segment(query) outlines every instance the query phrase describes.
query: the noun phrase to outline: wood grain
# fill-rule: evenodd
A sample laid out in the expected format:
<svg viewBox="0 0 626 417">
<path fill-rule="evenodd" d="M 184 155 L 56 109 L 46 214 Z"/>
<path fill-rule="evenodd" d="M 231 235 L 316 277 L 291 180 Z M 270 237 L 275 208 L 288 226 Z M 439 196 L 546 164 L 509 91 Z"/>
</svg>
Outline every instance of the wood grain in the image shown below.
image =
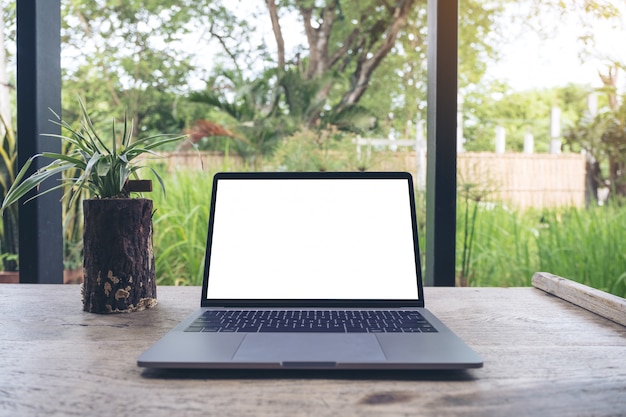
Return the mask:
<svg viewBox="0 0 626 417">
<path fill-rule="evenodd" d="M 105 199 L 87 199 L 83 201 L 84 221 L 84 310 L 94 313 L 111 313 L 139 311 L 156 305 L 156 289 L 155 262 L 153 250 L 153 226 L 152 222 L 153 208 L 153 200 L 141 198 L 107 198 Z"/>
<path fill-rule="evenodd" d="M 532 284 L 533 286 L 599 315 L 622 325 L 626 327 L 626 300 L 622 298 L 587 286 L 556 275 L 545 272 L 536 272 L 532 278 Z"/>
<path fill-rule="evenodd" d="M 146 348 L 199 306 L 200 287 L 159 287 L 159 303 L 155 308 L 129 314 L 96 315 L 83 312 L 79 285 L 20 285 L 0 285 L 0 416 L 230 416 L 476 416 L 618 416 L 626 414 L 626 328 L 534 288 L 425 288 L 426 305 L 486 359 L 484 368 L 461 372 L 288 372 L 163 372 L 142 370 L 136 366 L 136 358 Z"/>
</svg>

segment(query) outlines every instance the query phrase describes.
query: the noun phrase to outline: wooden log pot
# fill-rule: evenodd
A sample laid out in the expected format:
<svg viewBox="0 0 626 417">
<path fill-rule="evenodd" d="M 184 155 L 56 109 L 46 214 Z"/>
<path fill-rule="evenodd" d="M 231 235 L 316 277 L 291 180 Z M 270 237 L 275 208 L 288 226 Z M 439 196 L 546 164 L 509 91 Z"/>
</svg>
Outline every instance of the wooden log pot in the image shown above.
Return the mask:
<svg viewBox="0 0 626 417">
<path fill-rule="evenodd" d="M 84 311 L 96 313 L 108 313 L 140 311 L 156 305 L 155 261 L 153 251 L 153 232 L 152 221 L 153 207 L 152 200 L 141 198 L 109 198 L 83 200 L 84 218 L 84 278 L 83 297 Z"/>
</svg>

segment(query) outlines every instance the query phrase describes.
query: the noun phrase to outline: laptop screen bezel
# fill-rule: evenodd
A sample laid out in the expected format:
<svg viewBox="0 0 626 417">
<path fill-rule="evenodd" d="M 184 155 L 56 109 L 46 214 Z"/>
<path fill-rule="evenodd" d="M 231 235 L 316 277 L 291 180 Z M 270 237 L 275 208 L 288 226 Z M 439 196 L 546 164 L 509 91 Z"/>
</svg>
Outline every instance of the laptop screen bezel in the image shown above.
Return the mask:
<svg viewBox="0 0 626 417">
<path fill-rule="evenodd" d="M 424 307 L 423 286 L 416 215 L 414 186 L 411 174 L 407 172 L 219 172 L 214 175 L 212 190 L 204 268 L 201 303 L 201 307 L 256 307 L 260 308 L 277 307 L 321 307 L 374 308 L 387 307 L 391 308 L 408 307 Z M 213 232 L 217 192 L 220 180 L 240 180 L 292 179 L 296 180 L 309 179 L 401 179 L 407 181 L 409 195 L 416 270 L 417 299 L 221 299 L 212 299 L 207 297 L 211 249 L 211 237 Z"/>
</svg>

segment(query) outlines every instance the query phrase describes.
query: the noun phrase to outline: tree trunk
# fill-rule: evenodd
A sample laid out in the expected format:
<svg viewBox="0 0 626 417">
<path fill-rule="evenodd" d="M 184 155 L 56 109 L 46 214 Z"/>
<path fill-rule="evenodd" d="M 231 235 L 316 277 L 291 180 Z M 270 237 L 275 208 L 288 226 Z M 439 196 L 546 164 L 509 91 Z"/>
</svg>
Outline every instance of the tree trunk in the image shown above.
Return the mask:
<svg viewBox="0 0 626 417">
<path fill-rule="evenodd" d="M 113 198 L 87 200 L 83 201 L 84 217 L 84 290 L 83 299 L 85 311 L 97 313 L 128 312 L 143 310 L 156 305 L 155 263 L 153 254 L 152 227 L 153 203 L 148 199 L 122 199 Z"/>
<path fill-rule="evenodd" d="M 343 95 L 335 111 L 337 113 L 358 103 L 369 86 L 370 79 L 382 61 L 389 53 L 395 44 L 401 30 L 407 24 L 407 17 L 414 8 L 415 0 L 403 0 L 395 2 L 388 2 L 361 10 L 360 23 L 341 40 L 331 40 L 334 24 L 344 18 L 338 2 L 326 2 L 324 6 L 315 6 L 314 2 L 299 0 L 295 2 L 302 17 L 309 50 L 308 65 L 306 72 L 306 79 L 319 78 L 334 71 L 343 73 L 350 67 L 350 74 L 344 74 L 345 78 L 350 80 L 350 88 Z M 315 100 L 325 100 L 332 89 L 326 88 L 319 92 Z M 379 14 L 379 7 L 385 7 L 387 14 Z M 375 13 L 378 17 L 374 23 L 369 23 Z M 319 115 L 311 121 L 312 126 L 319 119 Z"/>
<path fill-rule="evenodd" d="M 270 16 L 273 30 L 277 46 L 277 63 L 279 70 L 285 70 L 285 51 L 284 40 L 280 23 L 276 4 L 274 0 L 266 0 L 266 3 Z"/>
</svg>

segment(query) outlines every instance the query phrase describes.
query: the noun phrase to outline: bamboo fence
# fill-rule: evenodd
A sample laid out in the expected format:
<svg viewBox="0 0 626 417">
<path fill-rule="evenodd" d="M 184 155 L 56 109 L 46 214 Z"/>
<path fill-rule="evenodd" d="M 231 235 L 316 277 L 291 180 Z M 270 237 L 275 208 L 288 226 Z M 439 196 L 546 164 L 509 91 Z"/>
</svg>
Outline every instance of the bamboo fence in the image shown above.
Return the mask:
<svg viewBox="0 0 626 417">
<path fill-rule="evenodd" d="M 580 154 L 568 154 L 478 153 L 467 152 L 458 154 L 457 161 L 458 185 L 460 189 L 469 190 L 473 195 L 480 196 L 482 201 L 502 202 L 513 207 L 524 209 L 532 207 L 537 208 L 572 206 L 585 206 L 586 165 L 585 156 Z M 158 162 L 164 164 L 170 170 L 182 170 L 235 171 L 248 169 L 244 161 L 236 153 L 226 156 L 218 152 L 174 152 L 162 154 Z M 416 174 L 418 162 L 414 151 L 382 151 L 375 154 L 367 169 L 371 171 L 407 171 Z"/>
</svg>

